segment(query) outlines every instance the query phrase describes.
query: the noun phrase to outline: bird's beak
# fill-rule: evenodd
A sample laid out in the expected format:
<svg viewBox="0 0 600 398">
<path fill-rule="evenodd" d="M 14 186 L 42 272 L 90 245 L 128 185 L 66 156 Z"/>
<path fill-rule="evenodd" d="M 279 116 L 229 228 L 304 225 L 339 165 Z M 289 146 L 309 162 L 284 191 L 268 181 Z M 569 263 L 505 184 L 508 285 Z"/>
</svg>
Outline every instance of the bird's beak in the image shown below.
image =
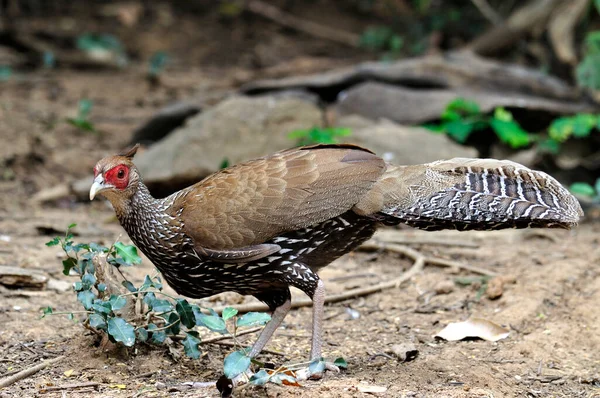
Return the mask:
<svg viewBox="0 0 600 398">
<path fill-rule="evenodd" d="M 90 189 L 90 200 L 93 200 L 96 195 L 103 190 L 107 188 L 104 184 L 104 178 L 102 174 L 98 174 L 95 178 L 93 183 Z"/>
</svg>

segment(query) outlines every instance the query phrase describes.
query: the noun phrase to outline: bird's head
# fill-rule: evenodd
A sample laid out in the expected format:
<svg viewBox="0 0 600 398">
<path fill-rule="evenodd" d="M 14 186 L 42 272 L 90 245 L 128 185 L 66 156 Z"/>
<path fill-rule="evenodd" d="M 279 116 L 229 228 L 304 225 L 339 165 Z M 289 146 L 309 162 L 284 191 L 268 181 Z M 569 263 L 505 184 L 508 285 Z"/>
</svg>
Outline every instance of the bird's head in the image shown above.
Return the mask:
<svg viewBox="0 0 600 398">
<path fill-rule="evenodd" d="M 126 200 L 132 197 L 138 188 L 138 184 L 140 180 L 140 175 L 132 160 L 140 144 L 136 144 L 134 147 L 118 155 L 106 157 L 99 161 L 94 168 L 94 180 L 90 190 L 90 200 L 93 200 L 96 195 L 101 194 L 115 204 L 115 201 L 122 200 Z"/>
</svg>

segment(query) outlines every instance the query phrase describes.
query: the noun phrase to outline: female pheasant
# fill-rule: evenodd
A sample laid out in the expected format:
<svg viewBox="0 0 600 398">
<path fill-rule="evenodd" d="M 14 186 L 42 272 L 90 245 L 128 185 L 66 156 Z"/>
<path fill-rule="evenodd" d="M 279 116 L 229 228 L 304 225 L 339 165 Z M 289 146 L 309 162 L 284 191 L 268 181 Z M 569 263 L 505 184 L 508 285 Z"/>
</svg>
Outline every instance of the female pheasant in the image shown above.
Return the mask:
<svg viewBox="0 0 600 398">
<path fill-rule="evenodd" d="M 254 296 L 269 305 L 274 314 L 249 353 L 252 358 L 259 354 L 290 309 L 290 285 L 299 288 L 314 300 L 311 359 L 321 358 L 321 334 L 325 289 L 316 272 L 371 237 L 378 225 L 403 223 L 426 230 L 452 229 L 467 230 L 487 230 L 530 227 L 569 228 L 576 225 L 583 212 L 577 200 L 551 176 L 510 161 L 459 158 L 412 166 L 397 166 L 389 164 L 368 150 L 352 145 L 318 145 L 287 150 L 224 169 L 191 186 L 162 199 L 156 199 L 151 196 L 132 160 L 137 150 L 137 146 L 123 154 L 104 158 L 94 168 L 94 181 L 90 191 L 90 199 L 101 193 L 111 202 L 122 225 L 133 241 L 162 273 L 165 279 L 179 294 L 194 298 L 201 298 L 227 291 Z"/>
</svg>

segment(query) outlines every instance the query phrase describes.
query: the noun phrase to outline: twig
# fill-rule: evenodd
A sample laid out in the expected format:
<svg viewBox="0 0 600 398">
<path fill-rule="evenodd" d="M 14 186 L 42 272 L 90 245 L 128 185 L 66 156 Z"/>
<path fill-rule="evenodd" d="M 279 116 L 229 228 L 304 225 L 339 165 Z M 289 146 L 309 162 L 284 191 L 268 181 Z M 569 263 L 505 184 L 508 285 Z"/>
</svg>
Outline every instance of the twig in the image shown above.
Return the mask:
<svg viewBox="0 0 600 398">
<path fill-rule="evenodd" d="M 60 386 L 52 386 L 43 388 L 42 390 L 46 392 L 57 391 L 69 389 L 76 389 L 81 388 L 96 387 L 100 385 L 100 383 L 96 382 L 84 382 L 82 383 L 72 384 Z"/>
<path fill-rule="evenodd" d="M 495 25 L 500 25 L 503 23 L 503 19 L 501 17 L 489 4 L 486 0 L 471 0 L 476 7 L 485 18 Z"/>
<path fill-rule="evenodd" d="M 251 346 L 247 345 L 240 345 L 233 342 L 216 341 L 211 343 L 212 344 L 220 345 L 225 346 L 232 347 L 251 348 Z M 268 353 L 279 356 L 285 357 L 287 355 L 286 354 L 279 352 L 266 349 L 262 349 L 260 353 Z"/>
<path fill-rule="evenodd" d="M 247 9 L 252 12 L 282 25 L 322 39 L 332 41 L 353 47 L 358 47 L 360 39 L 358 35 L 348 32 L 321 25 L 311 21 L 306 20 L 296 17 L 260 0 L 252 0 L 247 3 Z"/>
<path fill-rule="evenodd" d="M 0 380 L 0 388 L 3 388 L 9 386 L 42 370 L 49 366 L 59 362 L 64 359 L 64 355 L 56 358 L 45 361 L 32 367 L 19 372 L 11 376 L 4 379 Z"/>
<path fill-rule="evenodd" d="M 480 245 L 476 243 L 467 241 L 460 241 L 443 239 L 427 238 L 410 238 L 398 231 L 391 230 L 387 230 L 378 233 L 372 240 L 366 243 L 371 243 L 372 241 L 386 243 L 396 243 L 406 245 L 429 245 L 446 246 L 470 248 L 479 248 Z"/>
<path fill-rule="evenodd" d="M 369 241 L 360 246 L 358 250 L 385 250 L 404 255 L 414 260 L 414 265 L 398 277 L 389 281 L 370 286 L 359 288 L 349 290 L 338 294 L 326 296 L 324 303 L 333 303 L 343 301 L 349 299 L 367 295 L 391 288 L 396 288 L 422 271 L 426 264 L 457 268 L 488 276 L 496 276 L 496 273 L 478 267 L 449 260 L 433 257 L 427 257 L 415 250 L 401 245 Z M 237 309 L 238 312 L 263 311 L 268 311 L 269 307 L 262 303 L 249 303 L 239 305 L 218 307 L 213 310 L 220 314 L 225 308 L 230 307 Z M 312 300 L 308 299 L 292 300 L 291 308 L 298 308 L 312 305 Z"/>
<path fill-rule="evenodd" d="M 410 279 L 417 274 L 422 271 L 425 264 L 426 257 L 417 251 L 407 247 L 397 246 L 403 248 L 403 254 L 411 258 L 415 261 L 411 268 L 398 277 L 390 281 L 384 282 L 374 285 L 361 288 L 352 289 L 338 294 L 326 296 L 325 303 L 333 303 L 353 298 L 370 294 L 391 288 L 398 287 L 404 282 Z M 263 303 L 249 303 L 236 306 L 230 306 L 239 312 L 260 311 L 266 311 L 270 309 Z M 308 299 L 292 300 L 292 308 L 298 308 L 312 305 L 312 300 Z M 218 313 L 222 312 L 226 307 L 213 308 Z"/>
<path fill-rule="evenodd" d="M 211 338 L 201 340 L 201 344 L 206 344 L 213 343 L 224 340 L 229 339 L 234 337 L 233 335 L 225 335 L 221 336 L 218 336 Z M 239 332 L 238 331 L 235 337 L 236 337 L 252 333 L 254 333 L 263 329 L 263 327 L 256 327 L 251 329 L 250 329 Z"/>
<path fill-rule="evenodd" d="M 436 257 L 424 257 L 427 264 L 462 269 L 486 276 L 497 276 L 497 273 L 479 267 L 450 260 L 448 260 Z M 368 251 L 375 250 L 384 250 L 401 254 L 411 257 L 411 255 L 407 255 L 407 247 L 395 244 L 381 243 L 369 241 L 359 247 L 359 250 L 364 250 Z"/>
</svg>

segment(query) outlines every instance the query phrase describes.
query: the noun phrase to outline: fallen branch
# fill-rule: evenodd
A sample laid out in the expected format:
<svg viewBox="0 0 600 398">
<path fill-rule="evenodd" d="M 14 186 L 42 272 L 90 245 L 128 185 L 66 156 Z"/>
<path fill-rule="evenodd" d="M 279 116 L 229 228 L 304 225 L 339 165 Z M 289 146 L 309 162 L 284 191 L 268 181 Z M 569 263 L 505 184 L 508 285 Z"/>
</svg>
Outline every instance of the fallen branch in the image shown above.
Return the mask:
<svg viewBox="0 0 600 398">
<path fill-rule="evenodd" d="M 501 25 L 495 26 L 468 44 L 467 48 L 480 55 L 490 55 L 510 46 L 533 30 L 539 27 L 540 24 L 545 24 L 550 16 L 558 6 L 567 0 L 535 0 L 514 11 L 506 21 Z"/>
<path fill-rule="evenodd" d="M 460 269 L 466 270 L 475 273 L 490 277 L 497 276 L 498 273 L 475 266 L 455 261 L 434 257 L 424 257 L 427 264 Z M 405 256 L 410 257 L 412 256 L 408 255 L 407 247 L 396 244 L 384 243 L 373 241 L 368 241 L 360 246 L 359 250 L 371 251 L 376 250 L 383 250 L 405 255 Z"/>
<path fill-rule="evenodd" d="M 502 17 L 492 8 L 486 0 L 471 0 L 475 6 L 485 18 L 495 25 L 502 25 L 503 21 Z"/>
<path fill-rule="evenodd" d="M 374 241 L 368 241 L 359 247 L 359 250 L 373 251 L 374 250 L 384 250 L 400 254 L 412 259 L 414 262 L 413 266 L 403 273 L 398 277 L 391 280 L 370 286 L 353 289 L 337 294 L 325 296 L 324 303 L 333 303 L 374 293 L 393 288 L 397 288 L 403 283 L 407 281 L 421 272 L 426 264 L 462 269 L 486 276 L 496 276 L 496 273 L 474 266 L 454 261 L 433 257 L 428 257 L 415 250 L 408 247 L 396 244 L 384 243 L 378 243 Z M 231 307 L 238 310 L 238 312 L 265 311 L 269 311 L 269 307 L 262 303 L 248 303 L 238 305 L 217 307 L 213 310 L 220 314 L 225 308 Z M 291 308 L 297 308 L 304 307 L 312 305 L 312 300 L 306 298 L 292 301 Z"/>
<path fill-rule="evenodd" d="M 4 379 L 0 380 L 0 388 L 4 388 L 9 386 L 38 372 L 44 369 L 49 366 L 59 362 L 64 359 L 64 356 L 60 356 L 43 362 L 32 367 L 21 371 L 15 374 Z"/>
<path fill-rule="evenodd" d="M 279 24 L 316 37 L 327 40 L 332 41 L 353 47 L 358 47 L 360 38 L 359 35 L 325 26 L 306 20 L 296 17 L 260 0 L 252 0 L 248 2 L 246 7 L 248 11 L 252 12 Z"/>
<path fill-rule="evenodd" d="M 96 382 L 84 382 L 82 383 L 72 384 L 60 386 L 54 386 L 44 387 L 41 391 L 48 392 L 57 391 L 70 389 L 87 388 L 92 387 L 96 387 L 100 385 L 100 383 Z"/>
<path fill-rule="evenodd" d="M 215 342 L 210 343 L 213 344 L 231 347 L 250 348 L 253 346 L 249 345 L 242 345 L 232 342 L 217 341 Z M 279 356 L 286 357 L 286 354 L 284 353 L 279 352 L 266 349 L 262 349 L 260 353 L 267 353 Z"/>
</svg>

